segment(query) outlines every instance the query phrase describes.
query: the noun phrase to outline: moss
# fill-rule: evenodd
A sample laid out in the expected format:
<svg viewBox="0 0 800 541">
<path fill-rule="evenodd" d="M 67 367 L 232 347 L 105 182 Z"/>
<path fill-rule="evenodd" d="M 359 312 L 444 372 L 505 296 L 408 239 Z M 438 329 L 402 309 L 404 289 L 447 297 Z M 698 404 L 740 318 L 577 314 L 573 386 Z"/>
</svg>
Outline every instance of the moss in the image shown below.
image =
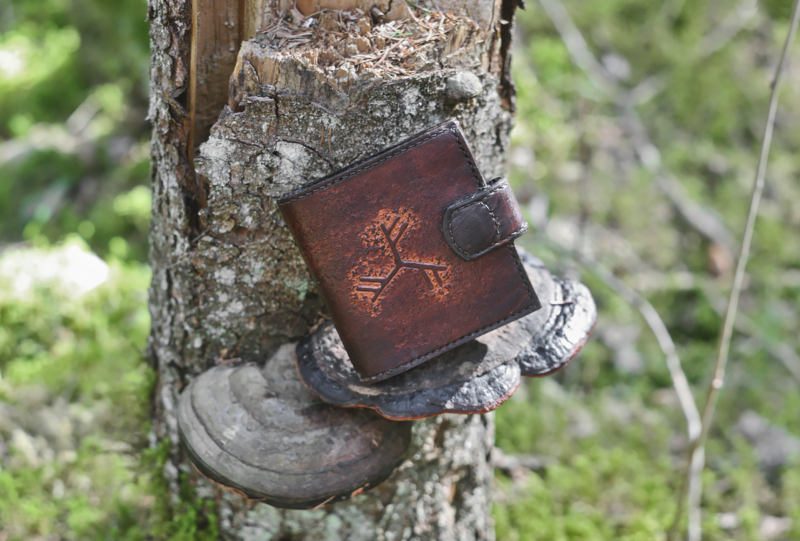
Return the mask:
<svg viewBox="0 0 800 541">
<path fill-rule="evenodd" d="M 618 440 L 619 428 L 612 423 L 602 423 L 598 435 L 588 437 L 578 442 L 570 441 L 568 415 L 554 412 L 552 407 L 532 393 L 528 403 L 510 402 L 498 412 L 498 444 L 506 449 L 556 460 L 542 472 L 529 474 L 527 482 L 512 489 L 508 481 L 501 479 L 501 486 L 514 497 L 508 505 L 495 504 L 494 511 L 498 539 L 576 539 L 601 541 L 607 539 L 657 539 L 662 536 L 674 509 L 671 480 L 671 467 L 664 457 L 653 463 L 654 438 L 663 445 L 664 431 L 631 430 Z M 536 434 L 535 439 L 526 438 L 517 429 L 514 443 L 507 440 L 508 421 Z M 522 411 L 531 412 L 523 416 Z"/>
<path fill-rule="evenodd" d="M 45 251 L 76 233 L 112 266 L 109 282 L 78 300 L 52 287 L 39 287 L 24 298 L 0 298 L 0 398 L 3 404 L 0 486 L 0 535 L 14 540 L 56 535 L 69 539 L 215 539 L 219 529 L 213 503 L 198 498 L 189 481 L 181 476 L 178 503 L 172 500 L 162 473 L 172 450 L 168 441 L 147 449 L 149 398 L 156 375 L 142 362 L 150 323 L 145 296 L 150 274 L 141 264 L 148 251 L 150 162 L 142 123 L 148 50 L 143 0 L 118 2 L 34 0 L 13 6 L 17 27 L 9 30 L 5 11 L 0 17 L 0 48 L 21 47 L 29 64 L 22 77 L 0 82 L 0 135 L 26 145 L 40 121 L 64 136 L 66 120 L 83 101 L 99 108 L 87 154 L 44 147 L 0 169 L 0 234 L 4 243 L 25 241 Z M 661 351 L 636 311 L 593 277 L 584 275 L 601 309 L 598 330 L 579 358 L 549 382 L 531 382 L 498 411 L 497 443 L 508 453 L 534 453 L 554 461 L 519 485 L 499 474 L 503 495 L 493 507 L 499 539 L 661 539 L 672 514 L 685 423 L 675 406 Z M 584 217 L 608 230 L 617 241 L 592 244 L 598 258 L 626 280 L 643 273 L 692 272 L 699 285 L 687 291 L 671 286 L 643 292 L 666 321 L 698 398 L 708 376 L 721 320 L 715 298 L 728 292 L 730 277 L 707 274 L 709 244 L 685 223 L 638 164 L 624 136 L 619 107 L 596 89 L 573 61 L 543 10 L 533 5 L 519 16 L 520 37 L 514 63 L 518 111 L 513 143 L 526 149 L 533 162 L 509 171 L 516 190 L 549 199 L 549 217 L 576 224 Z M 714 54 L 700 56 L 701 44 L 734 8 L 729 2 L 687 1 L 672 24 L 658 17 L 662 4 L 627 0 L 586 3 L 571 0 L 564 2 L 597 58 L 616 53 L 631 65 L 627 88 L 656 74 L 664 88 L 638 109 L 663 161 L 693 200 L 716 213 L 736 237 L 744 222 L 775 57 L 788 26 L 789 1 L 768 0 L 751 23 Z M 799 288 L 783 285 L 800 266 L 800 196 L 796 184 L 800 132 L 794 128 L 800 97 L 787 86 L 781 102 L 763 209 L 759 218 L 742 307 L 758 330 L 757 337 L 736 334 L 729 373 L 709 443 L 703 503 L 705 539 L 759 539 L 760 518 L 770 514 L 794 519 L 785 539 L 800 538 L 800 464 L 790 464 L 769 479 L 760 472 L 750 447 L 732 428 L 745 409 L 754 409 L 793 434 L 800 434 L 798 386 L 768 351 L 770 345 L 797 349 Z M 632 343 L 644 366 L 636 374 L 622 371 L 605 333 L 622 325 L 641 329 Z M 164 50 L 179 34 L 154 43 L 154 70 L 167 86 L 164 95 L 180 95 L 186 73 L 172 71 Z M 72 434 L 59 443 L 30 412 L 42 411 L 72 425 Z M 576 272 L 570 263 L 526 236 L 522 242 L 555 270 Z M 266 267 L 252 270 L 255 283 L 268 277 L 267 269 L 287 262 L 282 255 L 260 259 Z M 730 532 L 719 527 L 716 513 L 736 513 L 741 524 Z M 286 283 L 293 302 L 302 302 L 308 284 L 294 280 Z M 156 105 L 152 117 L 165 134 L 170 117 L 164 103 Z M 166 304 L 188 292 L 161 289 L 161 279 L 153 290 Z M 153 2 L 153 17 L 188 17 L 188 13 L 168 15 L 166 2 Z M 178 190 L 156 193 L 156 204 L 182 199 Z M 121 159 L 113 146 L 127 136 L 135 143 Z M 311 125 L 320 115 L 297 109 L 296 120 Z M 172 149 L 157 142 L 155 154 Z M 316 306 L 310 297 L 300 311 Z M 394 103 L 389 88 L 383 101 Z"/>
<path fill-rule="evenodd" d="M 0 531 L 11 539 L 28 539 L 36 535 L 58 535 L 70 539 L 217 539 L 217 530 L 213 502 L 196 501 L 191 486 L 183 481 L 180 504 L 172 507 L 162 475 L 169 447 L 168 440 L 153 450 L 147 449 L 149 401 L 156 375 L 146 364 L 143 356 L 150 324 L 145 292 L 151 276 L 146 266 L 111 261 L 108 281 L 79 297 L 56 282 L 42 282 L 22 295 L 6 279 L 0 287 L 0 314 L 4 331 L 0 339 L 0 395 L 5 403 L 7 419 L 0 427 L 0 437 L 10 443 L 10 452 L 0 471 Z M 31 263 L 63 248 L 58 246 L 41 250 L 31 249 L 25 255 Z M 6 252 L 0 260 L 0 269 L 8 258 L 21 256 L 16 252 Z"/>
<path fill-rule="evenodd" d="M 147 530 L 149 538 L 167 541 L 210 541 L 218 539 L 219 535 L 216 513 L 214 502 L 198 498 L 186 475 L 181 473 L 180 482 L 180 491 L 178 495 L 178 504 L 174 503 L 169 487 L 162 473 L 169 460 L 172 447 L 170 439 L 163 439 L 156 447 L 145 450 L 141 456 L 140 468 L 147 473 L 149 479 L 148 492 L 154 499 L 153 514 L 149 519 Z"/>
</svg>

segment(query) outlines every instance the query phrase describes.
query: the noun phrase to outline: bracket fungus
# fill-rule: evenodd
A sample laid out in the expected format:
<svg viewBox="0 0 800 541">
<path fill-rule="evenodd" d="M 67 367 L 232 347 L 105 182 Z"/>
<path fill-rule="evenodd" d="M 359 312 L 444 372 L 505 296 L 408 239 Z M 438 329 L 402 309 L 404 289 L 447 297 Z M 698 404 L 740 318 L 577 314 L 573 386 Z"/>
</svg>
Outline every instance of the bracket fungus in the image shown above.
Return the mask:
<svg viewBox="0 0 800 541">
<path fill-rule="evenodd" d="M 330 322 L 321 325 L 297 344 L 297 367 L 302 381 L 311 392 L 330 404 L 343 407 L 364 407 L 374 409 L 387 418 L 398 420 L 422 418 L 447 413 L 474 414 L 494 410 L 509 398 L 519 385 L 520 376 L 544 376 L 562 368 L 579 352 L 596 323 L 596 307 L 589 291 L 583 284 L 564 278 L 552 276 L 539 259 L 519 249 L 520 256 L 529 278 L 543 304 L 540 310 L 445 353 L 404 373 L 375 384 L 365 384 L 353 368 L 336 330 Z"/>
<path fill-rule="evenodd" d="M 597 321 L 597 309 L 591 294 L 586 286 L 573 280 L 553 275 L 547 270 L 541 260 L 523 250 L 517 249 L 530 280 L 542 302 L 542 308 L 515 323 L 524 326 L 528 340 L 516 359 L 524 376 L 536 377 L 548 375 L 564 367 L 570 360 L 576 356 L 587 340 Z"/>
<path fill-rule="evenodd" d="M 520 351 L 523 337 L 517 327 L 506 326 L 466 343 L 406 372 L 374 384 L 363 383 L 351 363 L 334 326 L 326 322 L 301 341 L 297 349 L 297 367 L 301 379 L 311 392 L 327 402 L 340 407 L 365 407 L 374 409 L 383 416 L 395 420 L 418 419 L 446 413 L 479 414 L 494 410 L 508 399 L 520 384 L 520 370 L 517 364 L 508 362 Z"/>
<path fill-rule="evenodd" d="M 307 509 L 360 494 L 386 480 L 406 456 L 411 442 L 411 420 L 447 413 L 476 414 L 489 412 L 508 400 L 520 384 L 521 376 L 545 376 L 565 366 L 585 343 L 596 322 L 596 306 L 587 288 L 576 281 L 552 276 L 539 259 L 519 249 L 524 267 L 543 304 L 540 310 L 449 351 L 417 367 L 376 384 L 363 383 L 350 362 L 332 322 L 323 323 L 297 345 L 285 344 L 261 367 L 253 363 L 215 366 L 194 379 L 181 395 L 178 416 L 180 438 L 196 469 L 212 480 L 248 498 L 260 500 L 277 507 Z"/>
<path fill-rule="evenodd" d="M 294 344 L 286 344 L 263 367 L 250 363 L 237 366 L 217 365 L 194 379 L 180 397 L 178 417 L 180 438 L 193 463 L 203 475 L 239 494 L 282 508 L 307 509 L 360 494 L 376 486 L 386 479 L 405 458 L 411 442 L 411 423 L 390 421 L 366 409 L 346 410 L 322 403 L 310 394 L 299 381 L 294 363 Z"/>
</svg>

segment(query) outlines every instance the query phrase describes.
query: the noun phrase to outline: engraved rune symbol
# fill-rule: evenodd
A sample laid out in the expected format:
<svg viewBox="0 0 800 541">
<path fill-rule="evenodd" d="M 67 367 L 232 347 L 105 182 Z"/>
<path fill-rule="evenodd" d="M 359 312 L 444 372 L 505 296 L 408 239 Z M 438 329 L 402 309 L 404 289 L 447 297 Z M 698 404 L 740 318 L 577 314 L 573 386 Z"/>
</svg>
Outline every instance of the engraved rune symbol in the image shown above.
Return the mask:
<svg viewBox="0 0 800 541">
<path fill-rule="evenodd" d="M 393 255 L 395 266 L 385 277 L 361 276 L 359 281 L 378 284 L 376 287 L 364 286 L 357 286 L 355 290 L 365 292 L 373 292 L 372 302 L 376 301 L 380 295 L 401 269 L 406 268 L 414 269 L 420 272 L 426 283 L 431 290 L 435 287 L 428 273 L 430 273 L 440 286 L 444 285 L 439 271 L 446 270 L 448 266 L 404 260 L 399 253 L 397 245 L 408 226 L 408 222 L 402 223 L 393 239 L 392 233 L 401 218 L 397 216 L 388 228 L 382 222 L 380 227 Z"/>
</svg>

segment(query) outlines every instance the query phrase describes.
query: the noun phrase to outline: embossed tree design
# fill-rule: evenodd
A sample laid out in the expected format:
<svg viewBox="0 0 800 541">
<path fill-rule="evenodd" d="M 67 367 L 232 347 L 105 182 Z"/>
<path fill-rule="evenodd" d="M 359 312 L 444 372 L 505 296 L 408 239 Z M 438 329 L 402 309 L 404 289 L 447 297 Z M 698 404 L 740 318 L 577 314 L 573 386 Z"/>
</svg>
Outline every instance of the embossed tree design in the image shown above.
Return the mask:
<svg viewBox="0 0 800 541">
<path fill-rule="evenodd" d="M 428 273 L 434 277 L 440 287 L 443 283 L 440 271 L 447 270 L 447 266 L 443 265 L 404 260 L 399 253 L 398 244 L 409 224 L 405 222 L 401 225 L 395 237 L 391 236 L 392 232 L 401 218 L 397 216 L 388 228 L 384 223 L 380 223 L 381 230 L 392 252 L 395 265 L 393 269 L 384 277 L 365 276 L 360 278 L 361 282 L 378 283 L 380 287 L 357 286 L 355 290 L 365 292 L 374 292 L 372 302 L 376 301 L 380 295 L 401 269 L 406 268 L 418 270 L 431 290 L 435 287 Z"/>
</svg>

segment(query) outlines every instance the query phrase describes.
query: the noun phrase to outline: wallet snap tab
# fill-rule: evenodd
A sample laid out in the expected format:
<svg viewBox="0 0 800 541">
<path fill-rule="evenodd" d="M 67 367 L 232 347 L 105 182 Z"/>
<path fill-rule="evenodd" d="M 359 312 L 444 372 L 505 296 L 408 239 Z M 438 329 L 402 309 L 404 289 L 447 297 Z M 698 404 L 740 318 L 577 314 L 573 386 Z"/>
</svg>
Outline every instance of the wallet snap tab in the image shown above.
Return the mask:
<svg viewBox="0 0 800 541">
<path fill-rule="evenodd" d="M 518 238 L 528 230 L 528 225 L 524 219 L 518 203 L 508 182 L 504 177 L 493 180 L 486 186 L 467 198 L 461 200 L 446 208 L 443 219 L 443 233 L 448 244 L 455 253 L 465 260 L 472 261 Z"/>
</svg>

